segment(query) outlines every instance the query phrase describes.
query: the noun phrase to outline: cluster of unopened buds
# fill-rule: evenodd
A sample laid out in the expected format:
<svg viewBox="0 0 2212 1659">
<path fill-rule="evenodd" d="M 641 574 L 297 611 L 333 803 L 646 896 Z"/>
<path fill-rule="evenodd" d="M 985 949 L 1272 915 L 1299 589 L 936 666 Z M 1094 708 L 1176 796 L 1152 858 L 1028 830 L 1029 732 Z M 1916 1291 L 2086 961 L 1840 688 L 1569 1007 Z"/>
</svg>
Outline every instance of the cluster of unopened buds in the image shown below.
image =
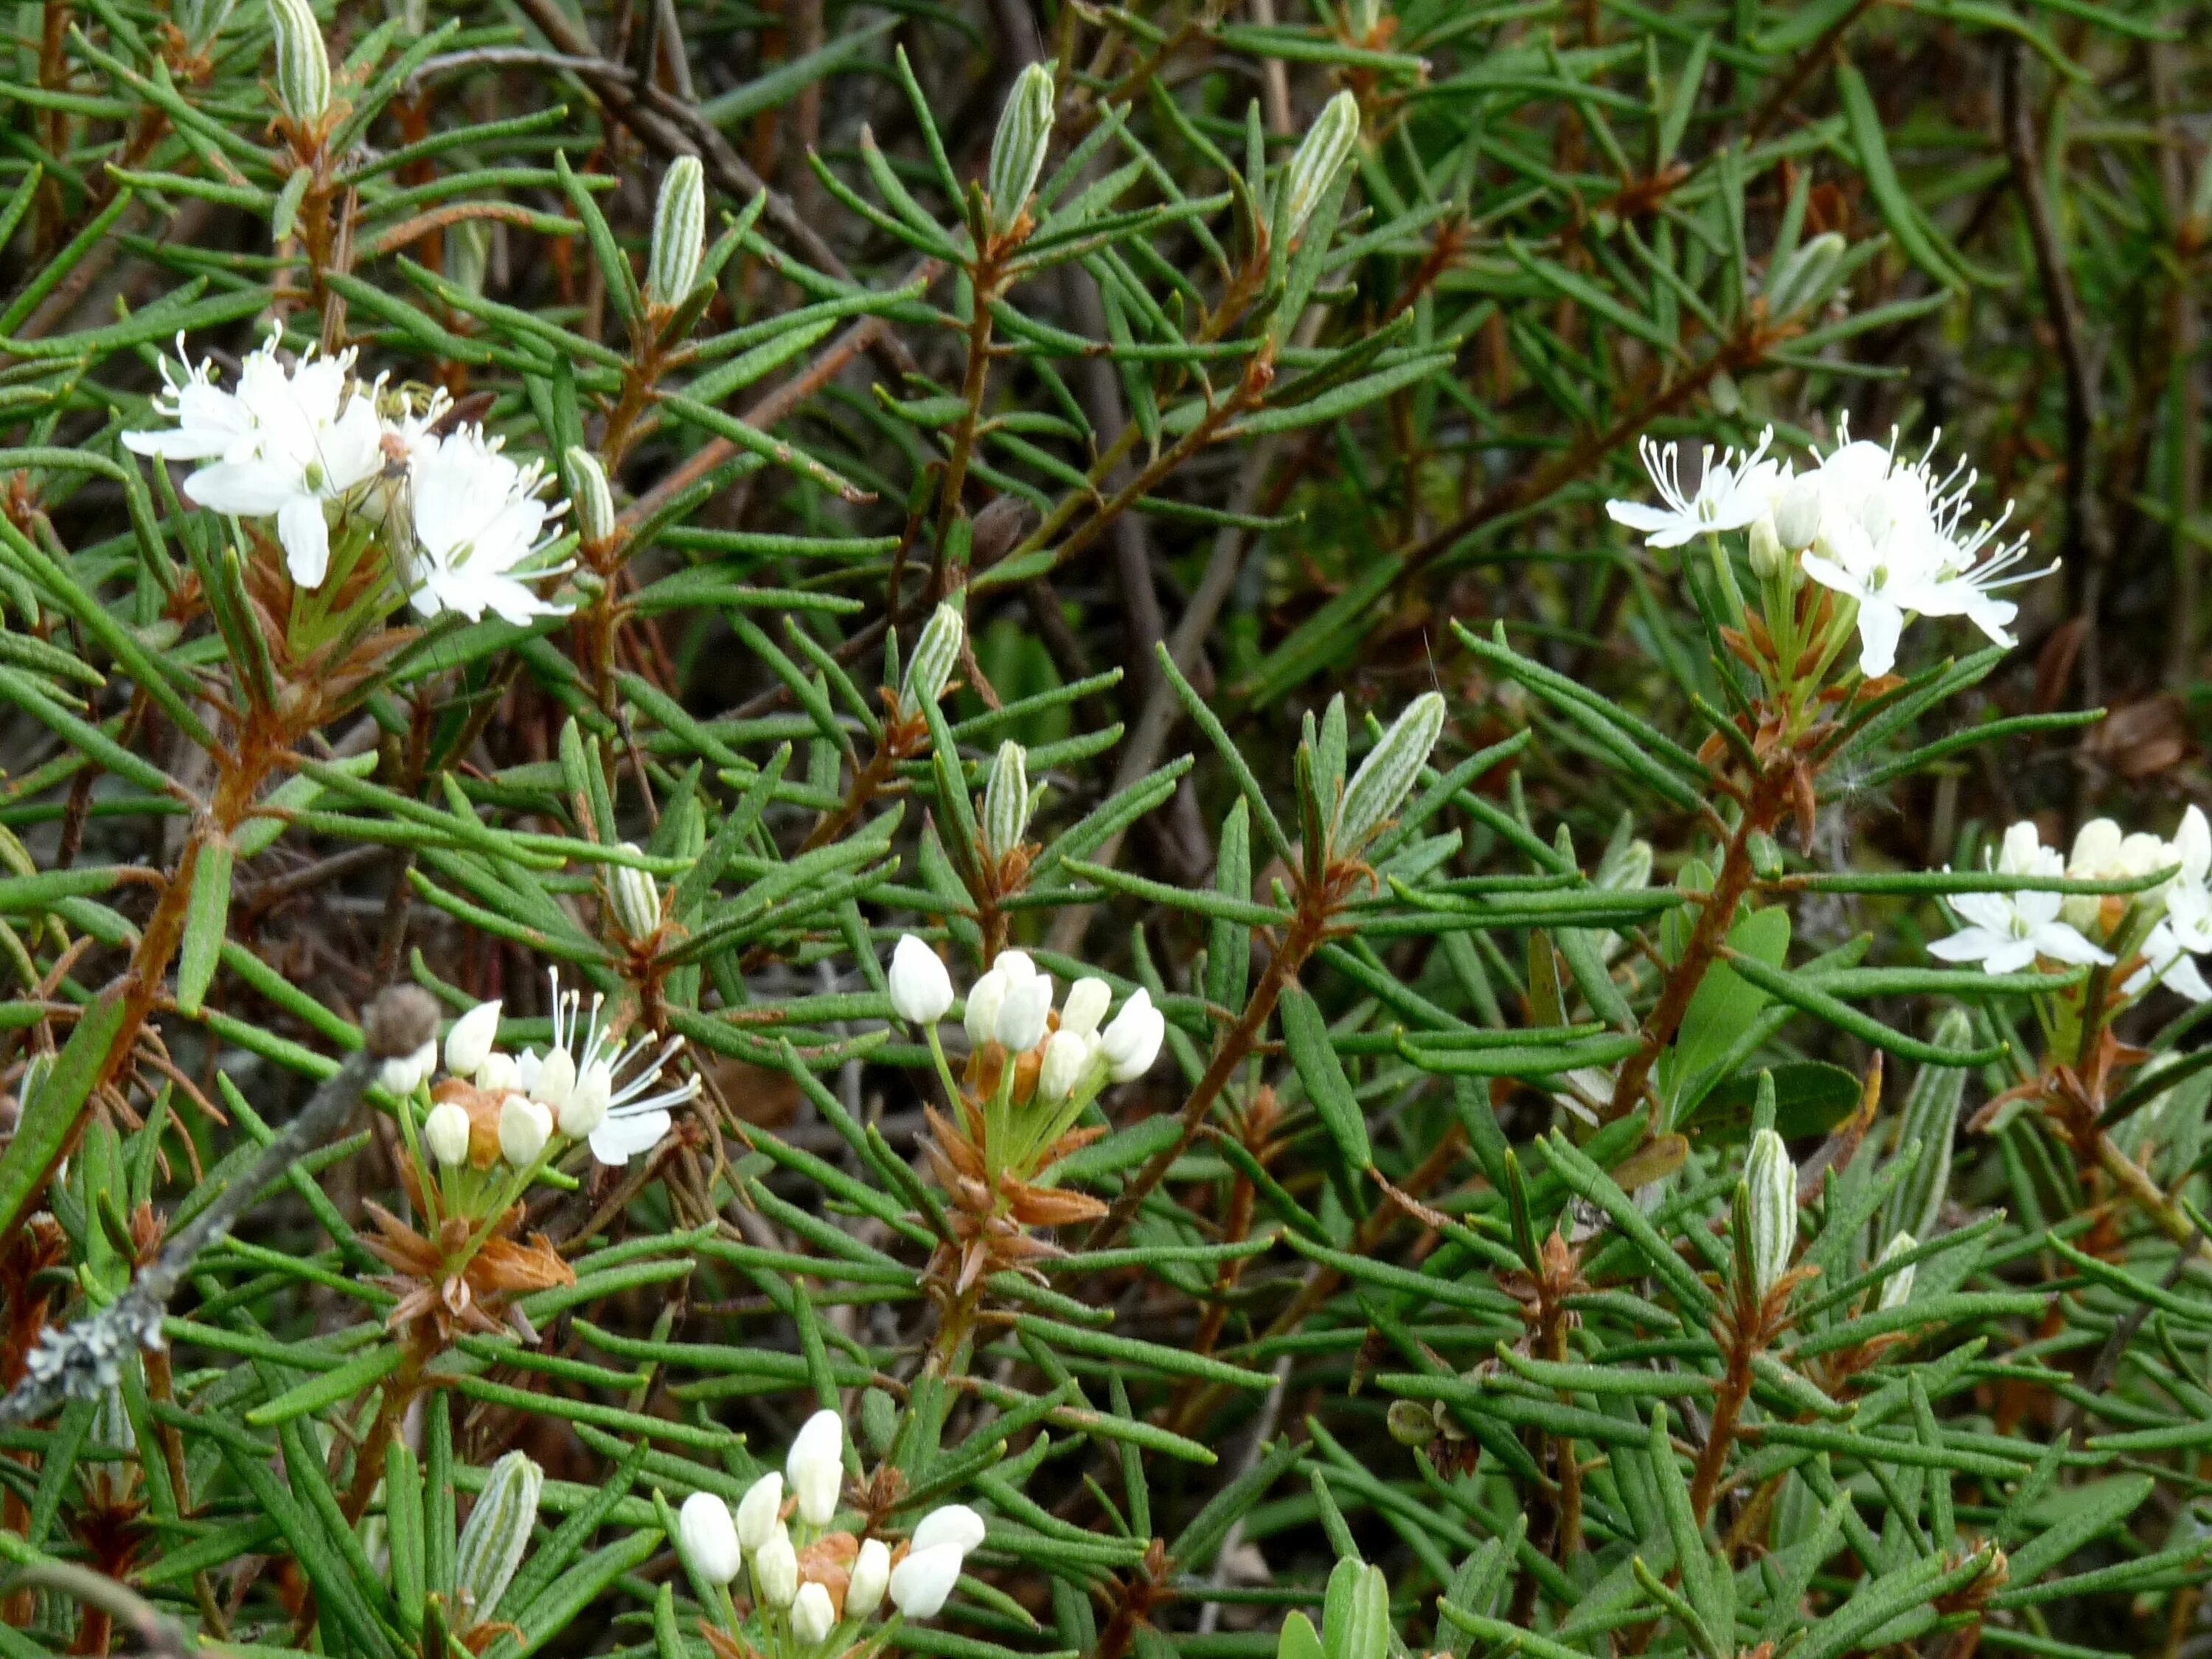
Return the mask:
<svg viewBox="0 0 2212 1659">
<path fill-rule="evenodd" d="M 549 524 L 564 509 L 544 500 L 550 482 L 542 462 L 519 465 L 478 425 L 456 423 L 443 390 L 414 394 L 356 377 L 354 351 L 321 357 L 311 348 L 288 367 L 275 335 L 244 360 L 235 388 L 221 387 L 216 366 L 205 359 L 178 378 L 164 362 L 165 388 L 154 407 L 172 425 L 124 434 L 123 442 L 138 454 L 201 464 L 181 484 L 187 501 L 258 526 L 281 547 L 287 573 L 300 590 L 349 585 L 375 549 L 386 562 L 366 590 L 373 605 L 395 584 L 424 619 L 452 611 L 476 622 L 489 611 L 519 626 L 566 608 L 540 597 L 532 584 L 571 568 L 546 562 Z"/>
<path fill-rule="evenodd" d="M 720 1601 L 703 1629 L 710 1645 L 725 1659 L 765 1654 L 788 1659 L 825 1652 L 872 1651 L 897 1620 L 888 1619 L 864 1637 L 862 1627 L 888 1603 L 899 1618 L 926 1619 L 939 1613 L 957 1583 L 966 1558 L 985 1537 L 982 1519 L 964 1504 L 939 1507 L 924 1515 L 906 1540 L 896 1543 L 835 1527 L 844 1483 L 844 1424 L 837 1413 L 823 1409 L 808 1419 L 789 1448 L 784 1471 L 763 1474 L 747 1489 L 734 1510 L 714 1492 L 696 1492 L 684 1501 L 678 1518 L 680 1552 L 695 1580 Z M 750 1613 L 741 1614 L 729 1592 L 743 1574 Z"/>
<path fill-rule="evenodd" d="M 420 1144 L 442 1179 L 458 1182 L 480 1177 L 502 1162 L 515 1170 L 532 1171 L 562 1146 L 583 1140 L 600 1164 L 620 1166 L 658 1143 L 672 1126 L 671 1109 L 696 1097 L 701 1086 L 696 1075 L 672 1087 L 658 1087 L 684 1046 L 680 1037 L 620 1042 L 605 1018 L 605 998 L 594 992 L 586 1012 L 580 992 L 562 990 L 557 968 L 550 969 L 552 1025 L 550 1047 L 510 1054 L 495 1045 L 502 1004 L 495 1000 L 477 1005 L 454 1022 L 443 1043 L 446 1075 L 429 1088 L 429 1108 L 421 1119 Z M 386 1062 L 380 1081 L 412 1106 L 438 1066 L 433 1045 L 404 1060 Z"/>
<path fill-rule="evenodd" d="M 2165 879 L 2136 892 L 2072 895 L 2038 890 L 1954 895 L 1947 902 L 1967 925 L 1929 945 L 1930 954 L 1948 962 L 1979 962 L 1989 973 L 2017 973 L 2044 959 L 2070 966 L 2130 964 L 2119 988 L 2130 998 L 2159 983 L 2200 1003 L 2212 994 L 2194 957 L 2212 951 L 2212 822 L 2192 804 L 2170 841 L 2148 832 L 2124 833 L 2114 820 L 2099 817 L 2082 825 L 2068 855 L 2041 845 L 2037 825 L 2026 820 L 2010 826 L 1991 866 L 1996 874 L 2103 882 L 2127 881 L 2173 871 Z"/>
<path fill-rule="evenodd" d="M 963 1026 L 975 1054 L 994 1043 L 1018 1060 L 1035 1058 L 1034 1085 L 1037 1096 L 1048 1102 L 1094 1094 L 1107 1082 L 1128 1082 L 1151 1069 L 1164 1036 L 1164 1020 L 1142 987 L 1132 993 L 1109 1022 L 1113 994 L 1108 981 L 1092 975 L 1076 980 L 1055 1016 L 1053 981 L 1025 952 L 1010 948 L 970 988 L 963 1012 Z M 948 1015 L 955 999 L 949 972 L 935 952 L 916 936 L 904 935 L 896 946 L 889 978 L 891 1004 L 901 1018 L 921 1027 L 934 1044 L 936 1024 Z"/>
</svg>

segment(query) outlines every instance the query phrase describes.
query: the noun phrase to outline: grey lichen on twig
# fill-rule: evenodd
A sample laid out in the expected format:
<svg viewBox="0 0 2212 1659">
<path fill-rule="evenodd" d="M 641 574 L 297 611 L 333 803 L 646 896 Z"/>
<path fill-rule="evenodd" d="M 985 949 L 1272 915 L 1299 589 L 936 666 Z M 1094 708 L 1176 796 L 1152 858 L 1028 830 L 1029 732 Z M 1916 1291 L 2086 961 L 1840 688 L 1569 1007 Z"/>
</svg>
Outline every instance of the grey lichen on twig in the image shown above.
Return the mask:
<svg viewBox="0 0 2212 1659">
<path fill-rule="evenodd" d="M 0 1426 L 35 1420 L 51 1413 L 68 1400 L 97 1400 L 119 1382 L 125 1363 L 135 1352 L 161 1346 L 167 1305 L 200 1253 L 227 1233 L 240 1215 L 305 1152 L 327 1139 L 346 1122 L 386 1060 L 404 1059 L 436 1038 L 438 1010 L 428 994 L 412 986 L 398 986 L 381 992 L 365 1013 L 363 1047 L 348 1057 L 245 1173 L 229 1183 L 191 1223 L 169 1239 L 159 1256 L 140 1272 L 131 1286 L 109 1307 L 64 1326 L 48 1328 L 27 1357 L 27 1374 L 0 1402 Z"/>
</svg>

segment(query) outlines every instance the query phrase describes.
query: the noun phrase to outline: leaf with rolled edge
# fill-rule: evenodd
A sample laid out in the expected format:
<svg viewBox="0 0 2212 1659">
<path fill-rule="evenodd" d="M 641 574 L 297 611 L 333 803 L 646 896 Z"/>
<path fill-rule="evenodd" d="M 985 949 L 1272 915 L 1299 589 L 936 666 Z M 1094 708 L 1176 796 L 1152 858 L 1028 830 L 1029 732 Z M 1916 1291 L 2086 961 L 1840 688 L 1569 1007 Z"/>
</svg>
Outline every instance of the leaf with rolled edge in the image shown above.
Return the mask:
<svg viewBox="0 0 2212 1659">
<path fill-rule="evenodd" d="M 1954 1051 L 1904 1036 L 1838 999 L 1806 976 L 1792 974 L 1723 946 L 1723 957 L 1746 979 L 1771 995 L 1897 1056 L 1935 1066 L 1975 1067 L 1996 1063 L 2007 1050 L 2001 1043 L 1980 1049 Z M 2062 975 L 1965 975 L 1967 980 L 1987 980 L 1990 990 L 2050 990 L 2079 981 L 2082 974 Z M 1879 970 L 1847 970 L 1855 975 L 1880 975 L 1876 984 L 1898 980 L 1918 981 L 1924 975 Z M 1866 984 L 1866 977 L 1846 981 L 1838 975 L 1826 976 L 1830 983 Z M 1953 989 L 1958 981 L 1938 978 L 1936 988 Z M 1899 994 L 1886 988 L 1881 991 L 1868 989 L 1866 994 Z M 2016 986 L 2007 981 L 2027 981 Z"/>
<path fill-rule="evenodd" d="M 27 1207 L 37 1199 L 47 1175 L 73 1142 L 84 1104 L 102 1073 L 124 1023 L 125 999 L 120 988 L 108 992 L 80 1012 L 75 1030 L 27 1100 L 23 1101 L 15 1135 L 0 1152 L 0 1237 L 10 1234 Z"/>
<path fill-rule="evenodd" d="M 1311 996 L 1299 985 L 1285 987 L 1279 1000 L 1285 1041 L 1305 1091 L 1349 1170 L 1364 1170 L 1374 1163 L 1363 1111 L 1332 1045 L 1327 1022 Z"/>
</svg>

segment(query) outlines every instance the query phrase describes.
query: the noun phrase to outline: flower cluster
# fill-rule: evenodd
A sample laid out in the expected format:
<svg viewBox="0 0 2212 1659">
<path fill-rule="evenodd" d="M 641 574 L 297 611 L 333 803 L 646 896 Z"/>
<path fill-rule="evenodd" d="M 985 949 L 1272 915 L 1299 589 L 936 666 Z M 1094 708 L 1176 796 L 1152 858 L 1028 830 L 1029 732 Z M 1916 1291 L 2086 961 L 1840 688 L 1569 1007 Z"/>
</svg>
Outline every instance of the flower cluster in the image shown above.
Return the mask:
<svg viewBox="0 0 2212 1659">
<path fill-rule="evenodd" d="M 974 1510 L 962 1504 L 939 1507 L 923 1516 L 907 1540 L 896 1544 L 834 1527 L 844 1483 L 845 1425 L 836 1412 L 823 1409 L 808 1419 L 789 1448 L 784 1471 L 759 1476 L 733 1510 L 713 1492 L 696 1492 L 684 1501 L 678 1518 L 678 1542 L 689 1571 L 706 1584 L 722 1590 L 749 1571 L 750 1618 L 741 1620 L 734 1605 L 726 1603 L 727 1631 L 708 1627 L 710 1644 L 726 1659 L 769 1650 L 787 1656 L 844 1651 L 887 1601 L 902 1617 L 923 1619 L 939 1613 L 957 1583 L 967 1555 L 983 1541 L 985 1525 Z"/>
<path fill-rule="evenodd" d="M 2165 880 L 2135 892 L 2065 895 L 2046 890 L 1960 894 L 1948 902 L 1967 925 L 1928 947 L 1942 961 L 1981 963 L 1987 972 L 2001 974 L 2025 970 L 2040 958 L 2072 965 L 2132 963 L 2120 986 L 2124 995 L 2136 996 L 2157 981 L 2197 1002 L 2212 996 L 2195 957 L 2212 951 L 2212 821 L 2191 805 L 2170 841 L 2147 832 L 2124 833 L 2113 819 L 2098 818 L 2081 825 L 2069 855 L 2041 845 L 2036 825 L 2024 820 L 2009 827 L 1991 867 L 1999 874 L 2090 881 L 2127 881 L 2173 870 Z"/>
<path fill-rule="evenodd" d="M 552 1040 L 547 1050 L 508 1054 L 495 1046 L 501 1001 L 480 1003 L 456 1021 L 444 1041 L 447 1078 L 435 1085 L 421 1133 L 424 1147 L 441 1169 L 485 1170 L 499 1159 L 518 1169 L 529 1169 L 556 1142 L 586 1141 L 599 1163 L 619 1166 L 656 1145 L 672 1127 L 671 1108 L 696 1097 L 701 1085 L 696 1075 L 672 1087 L 655 1088 L 685 1045 L 672 1036 L 657 1047 L 647 1037 L 621 1046 L 605 1018 L 605 995 L 593 993 L 586 1017 L 580 992 L 562 990 L 557 967 L 548 969 L 552 988 Z M 427 1080 L 436 1058 L 432 1051 L 387 1064 L 382 1081 L 397 1094 L 411 1094 Z"/>
<path fill-rule="evenodd" d="M 1994 520 L 1968 526 L 1969 501 L 1978 475 L 1962 465 L 1939 475 L 1931 447 L 1917 462 L 1901 459 L 1892 445 L 1850 440 L 1845 422 L 1837 447 L 1802 471 L 1769 457 L 1771 427 L 1750 453 L 1703 451 L 1701 472 L 1694 490 L 1683 488 L 1676 446 L 1643 441 L 1642 453 L 1663 506 L 1613 500 L 1607 514 L 1661 549 L 1681 546 L 1698 536 L 1747 530 L 1752 570 L 1762 578 L 1792 581 L 1798 572 L 1846 600 L 1858 634 L 1860 672 L 1872 678 L 1891 672 L 1905 624 L 1912 616 L 1966 617 L 1996 644 L 2014 643 L 2008 630 L 2018 607 L 1996 592 L 2054 569 L 2013 572 L 2026 554 L 2026 538 L 1999 541 L 2011 505 Z"/>
<path fill-rule="evenodd" d="M 164 388 L 154 407 L 172 425 L 123 434 L 133 452 L 169 460 L 202 462 L 181 486 L 187 499 L 213 511 L 269 527 L 295 586 L 314 591 L 333 575 L 333 544 L 357 551 L 371 539 L 381 539 L 395 580 L 426 620 L 452 611 L 476 622 L 489 611 L 517 625 L 565 609 L 539 596 L 531 584 L 570 568 L 544 563 L 547 526 L 562 509 L 544 501 L 548 480 L 543 462 L 518 465 L 478 426 L 462 424 L 441 432 L 453 410 L 442 391 L 417 400 L 356 375 L 354 351 L 323 357 L 311 349 L 287 368 L 275 335 L 243 361 L 235 390 L 220 387 L 212 362 L 186 367 L 180 380 L 163 362 Z"/>
<path fill-rule="evenodd" d="M 1052 981 L 1024 951 L 1007 949 L 973 985 L 966 1000 L 963 1024 L 974 1053 L 994 1042 L 1013 1055 L 1038 1048 L 1036 1091 L 1047 1102 L 1094 1096 L 1107 1082 L 1128 1082 L 1151 1068 L 1164 1037 L 1165 1021 L 1141 987 L 1127 998 L 1111 1022 L 1104 1022 L 1113 993 L 1104 980 L 1088 975 L 1073 982 L 1055 1018 Z M 949 1012 L 955 997 L 949 973 L 934 951 L 914 935 L 904 935 L 896 946 L 889 978 L 891 1003 L 902 1018 L 930 1030 Z"/>
</svg>

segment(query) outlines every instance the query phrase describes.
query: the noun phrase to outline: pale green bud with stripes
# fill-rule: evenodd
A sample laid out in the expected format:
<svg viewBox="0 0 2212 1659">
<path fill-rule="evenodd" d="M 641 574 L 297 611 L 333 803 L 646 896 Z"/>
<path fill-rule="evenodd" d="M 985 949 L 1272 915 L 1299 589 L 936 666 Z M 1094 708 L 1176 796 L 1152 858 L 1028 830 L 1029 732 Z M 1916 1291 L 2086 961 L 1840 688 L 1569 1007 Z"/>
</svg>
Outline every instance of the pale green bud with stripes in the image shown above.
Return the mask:
<svg viewBox="0 0 2212 1659">
<path fill-rule="evenodd" d="M 1761 1129 L 1754 1136 L 1745 1173 L 1751 1233 L 1749 1251 L 1756 1293 L 1762 1297 L 1769 1294 L 1789 1268 L 1796 1248 L 1797 1227 L 1796 1171 L 1780 1135 L 1771 1129 Z"/>
<path fill-rule="evenodd" d="M 1352 857 L 1382 830 L 1413 787 L 1441 733 L 1446 713 L 1445 701 L 1439 693 L 1425 693 L 1405 709 L 1366 757 L 1345 791 L 1331 849 L 1339 857 Z"/>
<path fill-rule="evenodd" d="M 960 611 L 948 603 L 940 603 L 926 624 L 906 668 L 900 699 L 903 712 L 918 716 L 927 706 L 937 702 L 951 678 L 965 641 L 965 621 Z"/>
<path fill-rule="evenodd" d="M 586 544 L 602 544 L 612 538 L 616 530 L 616 515 L 611 485 L 602 463 L 593 452 L 580 445 L 568 447 L 565 458 L 570 498 L 575 512 L 575 523 L 581 539 Z"/>
<path fill-rule="evenodd" d="M 514 1450 L 495 1462 L 457 1543 L 454 1568 L 455 1589 L 473 1624 L 491 1619 L 528 1546 L 537 1520 L 544 1479 L 542 1468 L 525 1453 Z"/>
<path fill-rule="evenodd" d="M 321 27 L 307 0 L 267 0 L 276 52 L 274 84 L 284 112 L 297 123 L 318 122 L 330 109 L 331 90 L 330 65 Z"/>
<path fill-rule="evenodd" d="M 1002 860 L 1024 844 L 1030 817 L 1030 794 L 1025 751 L 1020 744 L 1009 740 L 1001 744 L 987 781 L 981 826 L 987 852 L 994 859 Z"/>
<path fill-rule="evenodd" d="M 696 284 L 704 251 L 705 208 L 703 172 L 698 157 L 686 155 L 672 163 L 663 178 L 653 218 L 647 271 L 647 296 L 652 303 L 670 309 L 680 304 Z"/>
<path fill-rule="evenodd" d="M 1030 64 L 1021 71 L 1010 93 L 994 138 L 986 185 L 993 232 L 1003 235 L 1017 222 L 1028 202 L 1045 161 L 1055 121 L 1056 91 L 1052 67 L 1047 64 Z"/>
<path fill-rule="evenodd" d="M 1358 100 L 1347 90 L 1334 96 L 1309 129 L 1285 168 L 1281 180 L 1282 203 L 1280 221 L 1285 239 L 1293 241 L 1302 234 L 1352 151 L 1360 132 L 1361 117 Z"/>
</svg>

